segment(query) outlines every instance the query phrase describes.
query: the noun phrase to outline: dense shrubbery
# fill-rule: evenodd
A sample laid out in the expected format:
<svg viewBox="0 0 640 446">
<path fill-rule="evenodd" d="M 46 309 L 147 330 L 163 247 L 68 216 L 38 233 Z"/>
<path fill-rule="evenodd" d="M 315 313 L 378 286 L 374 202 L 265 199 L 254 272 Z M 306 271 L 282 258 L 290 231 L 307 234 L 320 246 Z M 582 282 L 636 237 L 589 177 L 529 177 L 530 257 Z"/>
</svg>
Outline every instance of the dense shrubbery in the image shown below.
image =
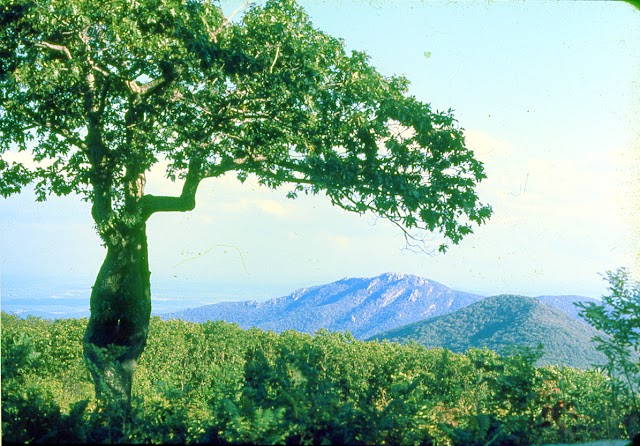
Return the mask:
<svg viewBox="0 0 640 446">
<path fill-rule="evenodd" d="M 601 304 L 577 304 L 582 309 L 581 314 L 589 324 L 600 330 L 603 335 L 596 336 L 593 340 L 596 344 L 599 351 L 603 352 L 607 360 L 602 366 L 604 373 L 608 376 L 612 392 L 630 408 L 625 417 L 625 425 L 631 436 L 635 436 L 640 444 L 640 399 L 639 395 L 640 387 L 640 283 L 632 280 L 628 270 L 621 268 L 615 271 L 608 271 L 605 277 L 609 284 L 609 294 L 604 296 Z"/>
<path fill-rule="evenodd" d="M 34 318 L 24 320 L 2 313 L 2 438 L 4 442 L 91 442 L 189 443 L 193 442 L 318 444 L 322 443 L 471 445 L 564 442 L 624 436 L 623 419 L 628 409 L 611 395 L 605 374 L 568 368 L 533 367 L 540 352 L 524 349 L 502 357 L 488 350 L 469 350 L 465 355 L 420 346 L 358 341 L 349 335 L 321 331 L 314 336 L 291 331 L 279 335 L 220 322 L 200 324 L 152 319 L 150 339 L 136 373 L 133 413 L 119 425 L 107 425 L 105 414 L 96 408 L 92 386 L 82 360 L 81 338 L 87 320 L 61 320 L 53 322 Z"/>
</svg>

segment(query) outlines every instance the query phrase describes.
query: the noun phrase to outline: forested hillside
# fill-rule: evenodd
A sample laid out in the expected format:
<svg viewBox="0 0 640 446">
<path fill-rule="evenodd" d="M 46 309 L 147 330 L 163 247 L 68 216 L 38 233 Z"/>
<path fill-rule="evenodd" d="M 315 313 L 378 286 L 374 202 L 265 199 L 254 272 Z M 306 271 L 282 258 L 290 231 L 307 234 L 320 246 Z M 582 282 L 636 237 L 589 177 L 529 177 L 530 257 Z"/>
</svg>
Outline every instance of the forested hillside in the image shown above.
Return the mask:
<svg viewBox="0 0 640 446">
<path fill-rule="evenodd" d="M 412 341 L 428 347 L 443 347 L 456 352 L 463 352 L 470 348 L 487 348 L 501 353 L 514 346 L 522 346 L 534 348 L 540 345 L 544 345 L 544 352 L 539 361 L 540 364 L 565 365 L 582 368 L 589 368 L 596 364 L 604 364 L 606 360 L 605 356 L 595 348 L 591 340 L 598 332 L 590 326 L 570 316 L 566 313 L 543 303 L 537 298 L 509 295 L 504 295 L 484 299 L 467 307 L 446 315 L 406 326 L 380 334 L 372 338 L 403 343 Z"/>
<path fill-rule="evenodd" d="M 35 318 L 23 319 L 2 313 L 2 442 L 74 442 L 193 443 L 197 442 L 279 444 L 401 444 L 478 445 L 483 444 L 522 445 L 621 437 L 625 435 L 623 420 L 626 408 L 608 389 L 606 377 L 598 372 L 556 367 L 535 368 L 536 353 L 526 349 L 505 358 L 485 349 L 456 354 L 444 349 L 428 349 L 422 346 L 358 341 L 349 335 L 320 331 L 314 336 L 293 331 L 277 334 L 221 322 L 193 323 L 152 319 L 148 345 L 141 359 L 134 387 L 133 412 L 128 422 L 118 426 L 106 425 L 104 413 L 96 410 L 93 388 L 83 363 L 80 342 L 87 321 L 70 319 L 50 321 Z"/>
</svg>

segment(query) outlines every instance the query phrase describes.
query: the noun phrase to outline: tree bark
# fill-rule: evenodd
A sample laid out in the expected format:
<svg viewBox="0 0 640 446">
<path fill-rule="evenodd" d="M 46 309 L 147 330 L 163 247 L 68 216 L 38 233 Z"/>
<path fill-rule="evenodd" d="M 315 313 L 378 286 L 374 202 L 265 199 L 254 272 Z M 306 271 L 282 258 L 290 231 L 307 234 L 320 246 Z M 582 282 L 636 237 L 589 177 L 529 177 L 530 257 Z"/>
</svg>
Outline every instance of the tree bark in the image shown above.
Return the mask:
<svg viewBox="0 0 640 446">
<path fill-rule="evenodd" d="M 128 412 L 131 402 L 131 393 L 133 376 L 136 364 L 146 344 L 151 308 L 150 278 L 146 232 L 146 225 L 142 223 L 134 226 L 119 230 L 107 240 L 107 253 L 93 288 L 90 302 L 91 314 L 84 338 L 84 356 L 94 381 L 96 396 L 100 404 L 113 407 L 117 411 Z"/>
</svg>

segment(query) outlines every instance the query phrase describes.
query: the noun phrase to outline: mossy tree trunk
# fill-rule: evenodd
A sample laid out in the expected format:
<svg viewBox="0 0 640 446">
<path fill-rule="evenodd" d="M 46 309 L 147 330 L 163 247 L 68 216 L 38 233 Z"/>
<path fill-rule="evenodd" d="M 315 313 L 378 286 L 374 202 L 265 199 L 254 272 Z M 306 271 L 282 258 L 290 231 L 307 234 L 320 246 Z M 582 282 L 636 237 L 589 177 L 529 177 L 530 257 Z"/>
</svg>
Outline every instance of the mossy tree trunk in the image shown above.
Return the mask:
<svg viewBox="0 0 640 446">
<path fill-rule="evenodd" d="M 91 296 L 91 315 L 84 339 L 84 354 L 95 385 L 96 396 L 101 404 L 113 406 L 118 410 L 126 410 L 130 407 L 133 376 L 136 364 L 142 353 L 147 339 L 151 308 L 150 278 L 145 224 L 138 224 L 110 237 L 106 257 L 98 274 Z"/>
<path fill-rule="evenodd" d="M 151 311 L 151 295 L 146 222 L 155 212 L 185 212 L 194 209 L 196 192 L 201 179 L 200 163 L 192 160 L 180 196 L 174 197 L 144 195 L 144 175 L 131 167 L 128 171 L 128 186 L 125 191 L 124 206 L 116 210 L 112 206 L 109 181 L 104 179 L 113 176 L 97 176 L 94 184 L 96 192 L 92 212 L 99 233 L 107 249 L 106 257 L 100 269 L 91 294 L 91 314 L 84 339 L 84 356 L 94 382 L 96 397 L 101 405 L 115 410 L 114 414 L 126 415 L 131 407 L 131 394 L 135 367 L 146 345 Z"/>
</svg>

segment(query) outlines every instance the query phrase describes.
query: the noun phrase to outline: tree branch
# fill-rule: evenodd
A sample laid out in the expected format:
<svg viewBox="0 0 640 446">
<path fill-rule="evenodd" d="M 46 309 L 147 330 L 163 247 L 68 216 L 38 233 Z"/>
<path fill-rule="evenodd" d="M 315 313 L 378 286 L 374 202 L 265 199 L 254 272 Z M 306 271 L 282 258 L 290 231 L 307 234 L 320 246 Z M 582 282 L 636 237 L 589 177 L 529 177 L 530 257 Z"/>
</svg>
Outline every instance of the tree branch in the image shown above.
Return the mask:
<svg viewBox="0 0 640 446">
<path fill-rule="evenodd" d="M 195 197 L 199 184 L 203 179 L 219 177 L 227 172 L 241 168 L 246 171 L 253 172 L 264 178 L 268 178 L 285 183 L 311 185 L 316 184 L 313 180 L 294 176 L 293 172 L 305 174 L 296 163 L 284 163 L 279 165 L 291 171 L 292 175 L 284 175 L 264 169 L 257 172 L 264 162 L 268 161 L 267 157 L 263 155 L 224 160 L 218 165 L 205 167 L 201 162 L 194 159 L 190 161 L 187 173 L 180 196 L 157 196 L 146 194 L 140 198 L 138 203 L 144 220 L 148 219 L 151 215 L 157 212 L 184 212 L 193 210 L 196 204 Z"/>
<path fill-rule="evenodd" d="M 56 126 L 50 121 L 44 120 L 42 116 L 35 112 L 27 108 L 23 109 L 27 115 L 32 119 L 35 127 L 45 127 L 50 131 L 62 137 L 66 140 L 77 147 L 82 150 L 86 149 L 86 145 L 83 141 L 72 134 L 68 129 L 64 128 L 60 128 Z"/>
<path fill-rule="evenodd" d="M 143 218 L 146 220 L 154 213 L 159 212 L 184 212 L 193 210 L 195 207 L 195 197 L 199 184 L 203 178 L 202 175 L 202 163 L 193 159 L 189 163 L 188 171 L 183 186 L 181 195 L 179 197 L 165 196 L 156 196 L 148 194 L 141 197 L 139 204 Z"/>
<path fill-rule="evenodd" d="M 277 61 L 280 51 L 280 46 L 277 46 L 275 55 L 272 63 L 269 70 L 269 74 L 273 72 L 273 69 Z"/>
<path fill-rule="evenodd" d="M 87 147 L 86 154 L 91 165 L 90 176 L 90 180 L 93 190 L 93 196 L 92 215 L 98 227 L 98 231 L 102 237 L 105 234 L 113 211 L 112 202 L 113 170 L 112 166 L 111 153 L 105 145 L 102 139 L 101 127 L 98 121 L 91 117 L 88 121 Z"/>
<path fill-rule="evenodd" d="M 266 157 L 260 155 L 256 157 L 247 157 L 223 162 L 216 166 L 203 167 L 202 162 L 195 159 L 195 158 L 190 161 L 187 173 L 180 196 L 155 196 L 148 193 L 140 198 L 139 204 L 143 218 L 146 220 L 153 214 L 157 212 L 184 212 L 193 210 L 195 207 L 195 197 L 199 184 L 203 179 L 217 177 L 225 173 L 236 169 L 251 162 L 261 163 L 260 162 L 266 161 Z"/>
<path fill-rule="evenodd" d="M 143 97 L 153 93 L 168 85 L 180 75 L 181 69 L 173 66 L 173 64 L 168 62 L 161 64 L 161 68 L 163 71 L 163 75 L 144 84 L 140 85 L 134 80 L 125 81 L 125 83 L 131 93 Z"/>
<path fill-rule="evenodd" d="M 234 16 L 243 9 L 247 7 L 250 3 L 250 1 L 249 1 L 244 4 L 238 7 L 234 12 L 229 15 L 217 30 L 212 33 L 211 32 L 211 37 L 215 44 L 216 42 L 217 44 L 217 36 L 224 28 L 226 26 L 229 24 Z"/>
<path fill-rule="evenodd" d="M 105 81 L 104 81 L 100 95 L 98 109 L 98 114 L 99 116 L 103 116 L 107 103 L 107 94 L 109 90 L 110 86 L 110 78 L 106 77 Z"/>
<path fill-rule="evenodd" d="M 242 158 L 238 158 L 225 162 L 221 163 L 220 165 L 210 169 L 206 172 L 204 177 L 215 177 L 219 176 L 224 173 L 229 171 L 234 170 L 242 166 L 247 166 L 251 163 L 258 164 L 265 162 L 268 160 L 266 156 L 262 155 L 258 155 L 256 156 L 247 156 Z"/>
<path fill-rule="evenodd" d="M 68 60 L 72 60 L 73 59 L 71 54 L 69 50 L 66 46 L 54 44 L 52 44 L 48 42 L 43 41 L 35 44 L 37 45 L 35 46 L 47 48 L 55 51 L 59 51 L 64 53 Z"/>
<path fill-rule="evenodd" d="M 258 173 L 262 177 L 268 178 L 285 183 L 311 185 L 317 184 L 318 183 L 307 178 L 303 178 L 297 177 L 293 175 L 285 175 L 279 174 L 266 170 L 262 170 Z M 279 166 L 290 170 L 292 174 L 294 172 L 305 174 L 301 169 L 293 163 L 280 163 Z"/>
</svg>

